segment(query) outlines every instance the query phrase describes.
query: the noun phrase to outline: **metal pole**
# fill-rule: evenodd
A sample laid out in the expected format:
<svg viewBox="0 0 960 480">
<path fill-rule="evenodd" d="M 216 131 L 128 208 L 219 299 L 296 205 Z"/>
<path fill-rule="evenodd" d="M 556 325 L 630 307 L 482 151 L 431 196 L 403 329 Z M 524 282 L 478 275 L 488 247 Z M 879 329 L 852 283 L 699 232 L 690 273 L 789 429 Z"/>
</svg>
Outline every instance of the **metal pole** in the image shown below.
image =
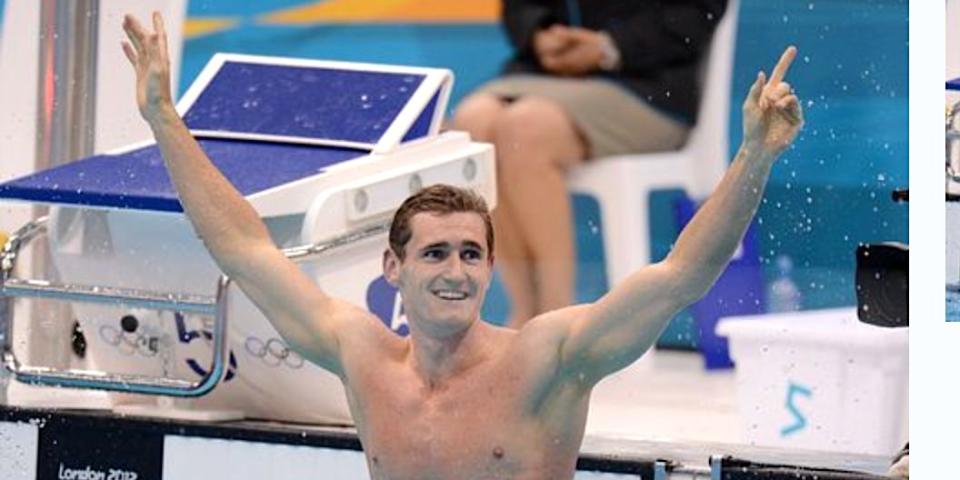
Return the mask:
<svg viewBox="0 0 960 480">
<path fill-rule="evenodd" d="M 39 61 L 36 154 L 35 171 L 48 169 L 94 153 L 96 74 L 99 0 L 41 0 L 40 10 Z M 70 342 L 73 325 L 68 321 L 69 310 L 66 305 L 34 304 L 30 311 L 32 329 L 27 341 L 31 359 L 41 359 L 49 366 L 63 368 L 70 363 Z M 48 278 L 57 278 L 48 248 L 44 247 L 34 250 L 31 262 L 33 275 Z M 39 206 L 34 209 L 34 218 L 46 215 L 48 208 Z M 54 323 L 48 319 L 64 319 Z"/>
<path fill-rule="evenodd" d="M 59 165 L 94 153 L 94 100 L 96 96 L 97 25 L 99 0 L 42 0 L 41 8 L 39 98 L 38 113 L 37 166 L 47 168 Z"/>
</svg>

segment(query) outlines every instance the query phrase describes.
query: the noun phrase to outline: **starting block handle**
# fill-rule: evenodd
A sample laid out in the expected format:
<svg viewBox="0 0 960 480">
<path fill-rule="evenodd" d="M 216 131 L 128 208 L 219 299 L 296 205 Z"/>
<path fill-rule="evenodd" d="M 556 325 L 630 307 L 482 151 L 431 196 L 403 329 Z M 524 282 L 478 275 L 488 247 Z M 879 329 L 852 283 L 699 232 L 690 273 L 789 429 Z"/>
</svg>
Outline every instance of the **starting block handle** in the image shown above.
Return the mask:
<svg viewBox="0 0 960 480">
<path fill-rule="evenodd" d="M 0 253 L 0 301 L 8 302 L 7 308 L 2 310 L 7 330 L 2 347 L 4 367 L 12 373 L 18 381 L 34 384 L 182 397 L 196 397 L 209 393 L 219 382 L 225 373 L 227 329 L 227 294 L 231 280 L 224 274 L 219 278 L 215 297 L 152 292 L 131 289 L 62 284 L 38 280 L 13 279 L 12 274 L 20 249 L 46 230 L 47 217 L 42 217 L 25 225 L 9 238 Z M 147 376 L 112 374 L 98 371 L 64 370 L 23 365 L 15 356 L 12 345 L 13 313 L 11 298 L 17 296 L 97 303 L 113 303 L 160 310 L 178 311 L 211 315 L 215 317 L 213 339 L 214 350 L 209 373 L 196 382 Z"/>
<path fill-rule="evenodd" d="M 47 217 L 42 217 L 23 226 L 10 237 L 0 252 L 0 302 L 10 302 L 5 310 L 7 332 L 2 346 L 3 364 L 19 381 L 33 384 L 182 397 L 195 397 L 207 394 L 218 384 L 225 372 L 227 345 L 227 293 L 231 281 L 225 274 L 219 278 L 215 297 L 156 292 L 124 288 L 61 284 L 38 280 L 26 280 L 13 278 L 12 274 L 20 249 L 46 230 Z M 211 315 L 215 317 L 213 337 L 214 352 L 209 373 L 197 382 L 148 376 L 112 374 L 104 372 L 80 370 L 63 370 L 22 365 L 14 355 L 12 345 L 13 320 L 12 297 L 52 298 L 59 300 L 119 304 L 158 310 L 178 311 Z M 285 256 L 296 262 L 308 261 L 350 244 L 386 233 L 389 229 L 389 222 L 380 222 L 358 231 L 313 244 L 283 249 Z"/>
</svg>

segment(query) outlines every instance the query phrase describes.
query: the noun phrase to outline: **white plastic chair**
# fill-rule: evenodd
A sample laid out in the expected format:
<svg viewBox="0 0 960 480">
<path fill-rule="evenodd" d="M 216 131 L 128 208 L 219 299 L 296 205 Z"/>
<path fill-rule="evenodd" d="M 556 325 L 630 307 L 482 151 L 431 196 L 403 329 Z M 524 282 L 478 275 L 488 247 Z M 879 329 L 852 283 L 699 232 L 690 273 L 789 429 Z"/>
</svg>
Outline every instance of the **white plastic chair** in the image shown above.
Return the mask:
<svg viewBox="0 0 960 480">
<path fill-rule="evenodd" d="M 730 89 L 733 67 L 739 0 L 731 0 L 715 31 L 710 48 L 697 124 L 693 127 L 686 143 L 680 150 L 610 157 L 596 160 L 575 169 L 568 177 L 572 192 L 588 194 L 596 198 L 600 207 L 608 285 L 613 286 L 631 273 L 651 261 L 649 225 L 649 194 L 656 189 L 682 188 L 694 199 L 703 199 L 710 193 L 723 176 L 728 163 L 728 128 L 730 108 Z"/>
</svg>

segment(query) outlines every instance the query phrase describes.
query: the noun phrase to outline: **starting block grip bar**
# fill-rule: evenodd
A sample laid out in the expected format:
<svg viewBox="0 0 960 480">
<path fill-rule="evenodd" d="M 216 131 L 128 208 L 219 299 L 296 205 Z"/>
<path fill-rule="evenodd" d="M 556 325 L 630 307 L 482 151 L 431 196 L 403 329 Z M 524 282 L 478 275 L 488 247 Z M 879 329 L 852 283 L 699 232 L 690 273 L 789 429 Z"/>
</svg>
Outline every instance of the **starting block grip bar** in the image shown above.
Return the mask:
<svg viewBox="0 0 960 480">
<path fill-rule="evenodd" d="M 0 292 L 1 296 L 10 296 L 59 299 L 58 300 L 92 303 L 105 303 L 126 305 L 157 310 L 167 310 L 207 315 L 216 315 L 216 301 L 212 297 L 166 293 L 161 293 L 132 289 L 78 285 L 58 284 L 36 280 L 9 279 L 4 281 Z"/>
<path fill-rule="evenodd" d="M 227 349 L 227 295 L 230 279 L 224 275 L 219 278 L 215 297 L 146 291 L 126 288 L 60 284 L 39 280 L 13 279 L 12 274 L 20 249 L 40 234 L 46 231 L 46 217 L 42 217 L 24 226 L 11 236 L 0 253 L 0 301 L 8 301 L 13 297 L 47 298 L 65 301 L 118 304 L 145 308 L 210 315 L 215 317 L 213 337 L 214 352 L 208 374 L 197 382 L 148 376 L 112 374 L 105 372 L 77 370 L 63 370 L 22 365 L 14 355 L 12 345 L 12 302 L 7 309 L 5 322 L 8 330 L 3 343 L 3 365 L 20 381 L 33 384 L 182 397 L 198 397 L 212 391 L 224 375 Z M 350 244 L 386 233 L 390 222 L 379 222 L 353 233 L 342 235 L 319 243 L 284 249 L 284 254 L 294 262 L 307 261 Z"/>
<path fill-rule="evenodd" d="M 99 303 L 112 303 L 164 310 L 171 310 L 211 315 L 215 317 L 213 337 L 213 357 L 207 374 L 196 382 L 147 376 L 114 374 L 96 371 L 64 370 L 23 365 L 15 356 L 12 343 L 13 321 L 13 306 L 11 301 L 4 312 L 7 329 L 3 344 L 3 364 L 18 380 L 26 383 L 75 388 L 80 388 L 182 397 L 197 397 L 210 392 L 219 382 L 225 372 L 226 346 L 227 294 L 231 279 L 225 276 L 219 277 L 216 297 L 150 292 L 121 288 L 58 284 L 40 280 L 26 280 L 11 278 L 20 249 L 46 230 L 47 217 L 42 217 L 25 225 L 10 237 L 0 253 L 0 301 L 7 301 L 16 296 Z"/>
</svg>

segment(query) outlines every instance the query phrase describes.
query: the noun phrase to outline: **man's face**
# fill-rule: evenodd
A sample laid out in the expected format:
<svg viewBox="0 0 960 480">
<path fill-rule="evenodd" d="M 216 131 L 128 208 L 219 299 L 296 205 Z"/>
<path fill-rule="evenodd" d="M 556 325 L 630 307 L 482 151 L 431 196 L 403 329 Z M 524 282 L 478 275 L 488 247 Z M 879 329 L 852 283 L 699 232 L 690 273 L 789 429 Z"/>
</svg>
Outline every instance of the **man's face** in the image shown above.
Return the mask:
<svg viewBox="0 0 960 480">
<path fill-rule="evenodd" d="M 487 249 L 485 224 L 480 216 L 474 213 L 460 212 L 445 215 L 418 213 L 410 219 L 411 237 L 405 248 L 405 258 L 401 262 L 391 250 L 384 257 L 384 270 L 387 280 L 399 288 L 408 320 L 413 328 L 427 329 L 440 336 L 462 331 L 477 319 L 492 273 L 492 256 Z"/>
</svg>

